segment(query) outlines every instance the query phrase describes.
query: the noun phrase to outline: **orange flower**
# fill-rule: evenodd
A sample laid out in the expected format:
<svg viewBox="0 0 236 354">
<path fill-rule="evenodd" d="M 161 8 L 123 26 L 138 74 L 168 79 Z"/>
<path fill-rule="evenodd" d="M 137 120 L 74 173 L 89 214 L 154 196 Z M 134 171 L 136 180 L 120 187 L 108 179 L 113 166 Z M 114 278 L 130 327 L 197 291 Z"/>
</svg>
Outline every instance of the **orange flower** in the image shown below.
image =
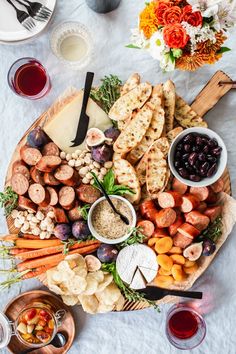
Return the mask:
<svg viewBox="0 0 236 354">
<path fill-rule="evenodd" d="M 158 27 L 158 21 L 155 12 L 156 8 L 156 4 L 154 2 L 150 2 L 146 7 L 140 14 L 139 28 L 143 31 L 146 38 L 149 39 L 152 35 L 153 33 L 157 31 Z"/>
<path fill-rule="evenodd" d="M 203 19 L 200 11 L 198 11 L 192 12 L 192 6 L 190 5 L 188 5 L 183 8 L 183 12 L 182 21 L 184 21 L 188 23 L 193 26 L 197 26 L 202 25 L 202 23 Z"/>
<path fill-rule="evenodd" d="M 190 54 L 185 54 L 178 59 L 176 61 L 176 68 L 183 70 L 194 71 L 199 68 L 205 64 L 206 64 L 209 59 L 209 55 L 205 54 L 202 54 L 196 53 L 192 55 Z"/>
<path fill-rule="evenodd" d="M 167 9 L 166 10 L 163 14 L 163 19 L 164 25 L 172 24 L 176 23 L 180 23 L 181 22 L 182 12 L 181 8 L 178 6 L 174 6 Z"/>
<path fill-rule="evenodd" d="M 159 26 L 160 25 L 164 25 L 165 24 L 164 19 L 164 15 L 165 11 L 169 9 L 172 6 L 170 2 L 168 1 L 161 1 L 157 2 L 155 13 L 158 21 Z"/>
<path fill-rule="evenodd" d="M 186 45 L 189 39 L 189 37 L 186 32 L 186 31 L 181 25 L 181 24 L 176 23 L 178 24 L 173 24 L 165 26 L 163 31 L 163 35 L 165 43 L 171 48 L 184 48 Z"/>
<path fill-rule="evenodd" d="M 208 40 L 204 42 L 198 43 L 197 48 L 197 50 L 201 53 L 206 53 L 208 54 L 212 52 L 212 51 L 215 52 L 219 51 L 222 45 L 225 41 L 227 38 L 223 33 L 221 30 L 220 32 L 216 33 L 215 38 L 216 36 L 216 41 L 214 44 L 212 41 Z"/>
</svg>

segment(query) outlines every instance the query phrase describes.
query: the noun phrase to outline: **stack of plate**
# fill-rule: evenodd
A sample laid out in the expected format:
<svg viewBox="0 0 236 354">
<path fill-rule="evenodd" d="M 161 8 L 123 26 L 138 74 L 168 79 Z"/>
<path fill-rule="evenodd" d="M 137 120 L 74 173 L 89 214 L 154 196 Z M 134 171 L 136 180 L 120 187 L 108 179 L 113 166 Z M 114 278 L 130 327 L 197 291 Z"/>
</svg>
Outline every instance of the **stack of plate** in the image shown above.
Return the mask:
<svg viewBox="0 0 236 354">
<path fill-rule="evenodd" d="M 52 17 L 53 13 L 55 9 L 56 3 L 57 0 L 48 0 L 40 1 L 43 5 L 47 6 L 53 12 L 48 20 L 44 22 L 40 22 L 35 20 L 36 25 L 34 29 L 31 31 L 26 30 L 17 20 L 16 13 L 13 7 L 5 0 L 1 0 L 0 3 L 0 44 L 17 44 L 22 43 L 38 35 L 46 28 Z M 25 8 L 15 2 L 18 8 L 25 11 Z"/>
</svg>

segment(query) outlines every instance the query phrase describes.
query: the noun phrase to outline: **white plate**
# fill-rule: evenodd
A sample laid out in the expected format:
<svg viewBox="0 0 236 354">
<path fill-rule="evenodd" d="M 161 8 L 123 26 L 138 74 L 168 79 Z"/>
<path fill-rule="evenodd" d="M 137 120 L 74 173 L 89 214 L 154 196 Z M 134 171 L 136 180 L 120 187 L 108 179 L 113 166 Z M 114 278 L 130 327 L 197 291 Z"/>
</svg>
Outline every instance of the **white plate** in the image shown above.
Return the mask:
<svg viewBox="0 0 236 354">
<path fill-rule="evenodd" d="M 26 40 L 35 36 L 44 30 L 51 18 L 56 4 L 56 0 L 40 0 L 41 3 L 49 8 L 53 12 L 47 22 L 41 22 L 34 20 L 36 25 L 32 31 L 27 30 L 18 22 L 14 8 L 5 0 L 1 0 L 0 5 L 0 41 L 6 43 L 16 42 Z M 21 5 L 17 4 L 18 9 L 26 10 Z"/>
</svg>

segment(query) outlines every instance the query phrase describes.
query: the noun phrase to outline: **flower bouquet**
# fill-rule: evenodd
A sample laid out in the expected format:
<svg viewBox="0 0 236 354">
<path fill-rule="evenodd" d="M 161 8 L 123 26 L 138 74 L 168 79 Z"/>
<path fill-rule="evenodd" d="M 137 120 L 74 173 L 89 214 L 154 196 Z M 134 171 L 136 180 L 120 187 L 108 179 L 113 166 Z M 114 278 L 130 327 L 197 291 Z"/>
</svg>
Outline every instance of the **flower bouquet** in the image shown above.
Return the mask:
<svg viewBox="0 0 236 354">
<path fill-rule="evenodd" d="M 222 46 L 226 39 L 228 30 L 236 24 L 236 0 L 154 0 L 146 4 L 144 9 L 139 16 L 139 28 L 132 30 L 131 43 L 126 47 L 144 49 L 148 51 L 152 57 L 159 60 L 161 68 L 166 71 L 171 71 L 177 68 L 183 70 L 193 71 L 206 64 L 213 64 L 221 58 L 223 53 L 230 50 L 229 48 Z"/>
</svg>

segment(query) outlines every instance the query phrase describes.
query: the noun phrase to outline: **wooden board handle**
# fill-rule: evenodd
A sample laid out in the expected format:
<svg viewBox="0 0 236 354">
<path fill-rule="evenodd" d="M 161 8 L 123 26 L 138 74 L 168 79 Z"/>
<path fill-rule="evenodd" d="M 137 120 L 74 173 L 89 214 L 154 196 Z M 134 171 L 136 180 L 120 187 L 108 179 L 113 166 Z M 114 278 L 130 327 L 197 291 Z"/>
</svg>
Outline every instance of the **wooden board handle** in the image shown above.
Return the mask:
<svg viewBox="0 0 236 354">
<path fill-rule="evenodd" d="M 222 81 L 233 81 L 229 76 L 222 71 L 217 71 L 208 82 L 205 86 L 200 92 L 195 99 L 191 105 L 192 109 L 200 116 L 202 117 L 213 107 L 214 107 L 217 102 L 232 88 L 233 88 L 233 84 L 226 85 L 222 85 L 218 84 Z"/>
</svg>

